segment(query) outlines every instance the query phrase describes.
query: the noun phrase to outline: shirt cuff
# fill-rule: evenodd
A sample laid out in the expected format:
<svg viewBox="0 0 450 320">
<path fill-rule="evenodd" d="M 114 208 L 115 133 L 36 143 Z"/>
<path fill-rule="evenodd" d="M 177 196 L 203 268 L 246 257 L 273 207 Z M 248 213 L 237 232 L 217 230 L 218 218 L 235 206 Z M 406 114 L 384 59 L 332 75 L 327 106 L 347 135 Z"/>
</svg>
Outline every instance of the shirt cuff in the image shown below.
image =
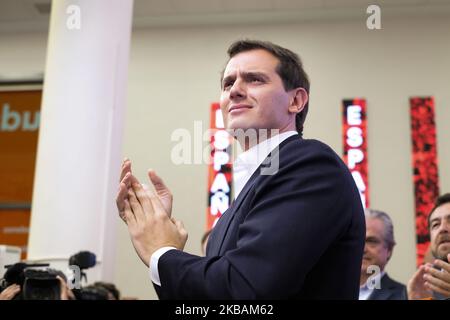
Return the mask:
<svg viewBox="0 0 450 320">
<path fill-rule="evenodd" d="M 177 248 L 173 247 L 162 247 L 154 252 L 151 257 L 150 259 L 149 268 L 149 273 L 151 281 L 155 284 L 159 286 L 161 286 L 159 273 L 158 269 L 158 265 L 159 259 L 162 255 L 168 251 L 173 250 L 177 250 Z"/>
</svg>

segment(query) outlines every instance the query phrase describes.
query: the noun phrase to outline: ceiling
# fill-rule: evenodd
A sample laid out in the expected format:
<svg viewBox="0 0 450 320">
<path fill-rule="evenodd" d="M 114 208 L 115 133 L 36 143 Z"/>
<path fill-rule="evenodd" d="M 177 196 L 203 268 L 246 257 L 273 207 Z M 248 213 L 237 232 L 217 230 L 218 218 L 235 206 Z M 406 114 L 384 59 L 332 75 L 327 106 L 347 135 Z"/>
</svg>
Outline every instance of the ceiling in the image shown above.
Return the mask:
<svg viewBox="0 0 450 320">
<path fill-rule="evenodd" d="M 381 5 L 382 16 L 391 15 L 450 15 L 450 0 L 310 0 L 134 0 L 134 9 L 133 26 L 137 28 L 142 27 L 156 27 L 198 25 L 269 23 L 276 23 L 311 20 L 325 20 L 362 17 L 366 12 L 367 5 L 374 4 Z M 48 29 L 50 6 L 51 0 L 0 0 L 0 32 L 44 31 Z M 96 1 L 94 0 L 78 0 L 82 6 L 83 1 Z"/>
</svg>

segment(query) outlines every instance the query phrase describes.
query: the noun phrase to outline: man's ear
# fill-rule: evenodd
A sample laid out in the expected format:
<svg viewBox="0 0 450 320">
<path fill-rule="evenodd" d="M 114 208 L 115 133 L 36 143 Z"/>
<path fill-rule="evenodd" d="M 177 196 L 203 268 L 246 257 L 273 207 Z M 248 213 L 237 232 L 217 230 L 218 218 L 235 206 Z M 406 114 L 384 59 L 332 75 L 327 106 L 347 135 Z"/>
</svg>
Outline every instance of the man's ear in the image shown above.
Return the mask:
<svg viewBox="0 0 450 320">
<path fill-rule="evenodd" d="M 292 92 L 292 98 L 291 102 L 289 106 L 289 112 L 297 114 L 303 110 L 309 99 L 309 95 L 308 94 L 304 88 L 298 87 L 300 88 L 293 89 Z"/>
<path fill-rule="evenodd" d="M 393 249 L 393 248 L 390 250 L 389 251 L 387 259 L 387 262 L 390 261 L 391 257 L 392 257 Z"/>
</svg>

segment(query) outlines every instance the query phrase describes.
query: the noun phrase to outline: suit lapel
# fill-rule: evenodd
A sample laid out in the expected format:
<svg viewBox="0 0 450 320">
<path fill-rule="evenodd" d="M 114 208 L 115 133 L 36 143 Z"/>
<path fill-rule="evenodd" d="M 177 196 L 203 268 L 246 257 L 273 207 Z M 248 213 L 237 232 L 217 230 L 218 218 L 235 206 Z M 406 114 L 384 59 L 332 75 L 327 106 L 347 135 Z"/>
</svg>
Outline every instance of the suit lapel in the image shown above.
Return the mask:
<svg viewBox="0 0 450 320">
<path fill-rule="evenodd" d="M 379 290 L 375 289 L 368 299 L 372 300 L 388 300 L 392 293 L 392 288 L 391 284 L 390 279 L 387 274 L 384 274 L 380 282 L 381 290 Z"/>
<path fill-rule="evenodd" d="M 207 246 L 207 251 L 206 249 L 207 256 L 217 256 L 219 252 L 219 247 L 221 244 L 222 238 L 224 237 L 227 226 L 231 220 L 232 212 L 231 205 L 222 215 L 217 222 L 215 226 L 210 235 Z"/>
<path fill-rule="evenodd" d="M 222 233 L 218 239 L 219 243 L 217 254 L 220 254 L 221 249 L 230 225 L 236 215 L 236 213 L 239 209 L 244 199 L 253 185 L 255 180 L 259 175 L 259 170 L 256 170 L 244 187 L 237 198 L 232 205 L 228 213 L 226 213 L 230 216 L 224 221 L 224 225 L 221 229 Z"/>
</svg>

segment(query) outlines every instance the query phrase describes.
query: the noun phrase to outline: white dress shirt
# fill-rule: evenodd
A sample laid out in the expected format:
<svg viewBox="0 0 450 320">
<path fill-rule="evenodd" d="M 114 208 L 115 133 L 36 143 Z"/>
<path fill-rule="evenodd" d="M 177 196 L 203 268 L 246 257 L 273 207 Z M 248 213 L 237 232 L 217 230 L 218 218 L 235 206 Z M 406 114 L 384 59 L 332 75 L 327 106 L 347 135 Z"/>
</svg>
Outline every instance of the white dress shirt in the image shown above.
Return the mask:
<svg viewBox="0 0 450 320">
<path fill-rule="evenodd" d="M 237 157 L 233 164 L 234 199 L 236 199 L 250 178 L 270 153 L 274 149 L 285 140 L 293 135 L 298 134 L 297 131 L 288 131 L 272 137 L 263 141 L 242 153 Z M 177 250 L 173 247 L 162 247 L 154 252 L 150 259 L 149 268 L 149 274 L 152 282 L 157 285 L 161 286 L 158 268 L 158 262 L 160 257 L 169 250 Z"/>
<path fill-rule="evenodd" d="M 236 199 L 252 175 L 267 157 L 271 151 L 272 151 L 286 139 L 298 133 L 295 131 L 288 131 L 265 140 L 242 153 L 237 157 L 233 164 L 234 199 Z"/>
</svg>

